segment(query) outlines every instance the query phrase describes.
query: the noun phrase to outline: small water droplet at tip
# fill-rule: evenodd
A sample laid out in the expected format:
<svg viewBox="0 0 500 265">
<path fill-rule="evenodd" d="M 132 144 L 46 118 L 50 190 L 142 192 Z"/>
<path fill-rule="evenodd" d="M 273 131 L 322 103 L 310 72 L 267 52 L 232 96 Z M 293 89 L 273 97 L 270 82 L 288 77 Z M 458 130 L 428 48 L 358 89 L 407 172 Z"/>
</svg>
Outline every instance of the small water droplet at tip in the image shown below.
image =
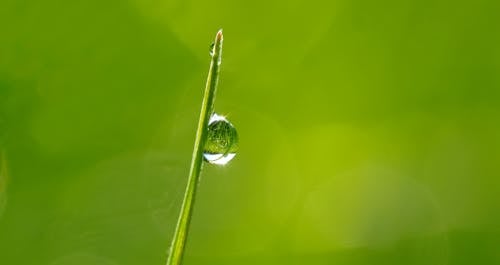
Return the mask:
<svg viewBox="0 0 500 265">
<path fill-rule="evenodd" d="M 212 43 L 209 48 L 209 55 L 212 56 L 214 55 L 214 51 L 215 43 Z"/>
</svg>

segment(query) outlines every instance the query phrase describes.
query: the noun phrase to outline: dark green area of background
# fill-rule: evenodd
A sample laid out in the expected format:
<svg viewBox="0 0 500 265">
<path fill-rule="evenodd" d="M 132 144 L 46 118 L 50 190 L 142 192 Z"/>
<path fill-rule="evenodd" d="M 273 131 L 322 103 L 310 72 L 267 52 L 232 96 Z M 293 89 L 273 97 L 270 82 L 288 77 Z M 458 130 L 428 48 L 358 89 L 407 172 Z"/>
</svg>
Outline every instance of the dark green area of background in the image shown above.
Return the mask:
<svg viewBox="0 0 500 265">
<path fill-rule="evenodd" d="M 2 0 L 0 4 L 0 264 L 49 265 L 161 265 L 165 262 L 188 171 L 196 123 L 209 62 L 208 49 L 216 31 L 223 26 L 225 35 L 222 70 L 215 110 L 227 116 L 238 129 L 241 148 L 235 160 L 225 167 L 205 165 L 184 264 L 319 264 L 500 264 L 500 3 L 492 0 L 466 1 L 169 1 L 150 0 L 108 1 L 34 1 Z"/>
</svg>

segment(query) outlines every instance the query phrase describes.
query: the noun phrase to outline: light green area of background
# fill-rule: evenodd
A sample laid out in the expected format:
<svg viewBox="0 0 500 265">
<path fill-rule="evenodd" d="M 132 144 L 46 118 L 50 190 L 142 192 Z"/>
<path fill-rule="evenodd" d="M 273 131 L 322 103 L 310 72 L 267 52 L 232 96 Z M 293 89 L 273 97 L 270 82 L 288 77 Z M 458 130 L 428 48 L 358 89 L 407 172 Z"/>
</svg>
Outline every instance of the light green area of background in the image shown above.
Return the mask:
<svg viewBox="0 0 500 265">
<path fill-rule="evenodd" d="M 185 265 L 208 264 L 336 265 L 373 264 L 500 264 L 500 22 L 498 1 L 358 1 L 181 1 L 161 0 L 97 1 L 35 1 L 1 0 L 0 13 L 0 264 L 39 265 L 164 265 L 185 184 L 204 84 L 209 64 L 208 48 L 217 30 L 223 26 L 225 35 L 222 69 L 215 110 L 227 116 L 238 129 L 241 148 L 235 160 L 223 168 L 205 164 L 185 257 Z"/>
</svg>

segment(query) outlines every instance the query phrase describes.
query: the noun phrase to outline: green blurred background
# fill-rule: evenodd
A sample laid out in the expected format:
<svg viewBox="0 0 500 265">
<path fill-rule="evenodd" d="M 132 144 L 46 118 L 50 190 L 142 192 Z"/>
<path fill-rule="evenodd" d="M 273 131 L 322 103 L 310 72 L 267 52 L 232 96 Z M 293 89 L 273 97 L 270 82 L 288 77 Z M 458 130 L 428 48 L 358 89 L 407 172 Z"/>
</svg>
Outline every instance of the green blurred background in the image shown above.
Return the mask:
<svg viewBox="0 0 500 265">
<path fill-rule="evenodd" d="M 186 181 L 203 88 L 209 64 L 208 46 L 221 26 L 225 34 L 222 70 L 215 110 L 227 116 L 239 130 L 240 150 L 234 161 L 223 167 L 205 165 L 185 256 L 185 264 L 288 264 L 500 264 L 500 3 L 494 0 L 462 1 L 342 1 L 228 1 L 135 0 L 123 1 L 35 1 L 1 0 L 0 9 L 0 264 L 41 265 L 164 265 Z"/>
</svg>

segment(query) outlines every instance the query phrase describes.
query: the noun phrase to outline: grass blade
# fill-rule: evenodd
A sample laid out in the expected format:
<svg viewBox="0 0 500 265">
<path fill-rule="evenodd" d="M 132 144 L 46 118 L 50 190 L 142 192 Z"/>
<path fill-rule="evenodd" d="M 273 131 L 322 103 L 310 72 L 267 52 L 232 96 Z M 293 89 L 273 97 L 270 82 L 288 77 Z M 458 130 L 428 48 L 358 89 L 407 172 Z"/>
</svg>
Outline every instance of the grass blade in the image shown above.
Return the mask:
<svg viewBox="0 0 500 265">
<path fill-rule="evenodd" d="M 177 223 L 167 261 L 167 265 L 179 265 L 181 264 L 186 243 L 190 222 L 195 201 L 195 197 L 203 161 L 203 149 L 206 139 L 208 122 L 213 110 L 221 60 L 222 52 L 222 45 L 223 39 L 222 30 L 219 30 L 216 35 L 213 49 L 212 58 L 210 66 L 201 108 L 192 157 L 188 179 L 179 217 Z"/>
</svg>

